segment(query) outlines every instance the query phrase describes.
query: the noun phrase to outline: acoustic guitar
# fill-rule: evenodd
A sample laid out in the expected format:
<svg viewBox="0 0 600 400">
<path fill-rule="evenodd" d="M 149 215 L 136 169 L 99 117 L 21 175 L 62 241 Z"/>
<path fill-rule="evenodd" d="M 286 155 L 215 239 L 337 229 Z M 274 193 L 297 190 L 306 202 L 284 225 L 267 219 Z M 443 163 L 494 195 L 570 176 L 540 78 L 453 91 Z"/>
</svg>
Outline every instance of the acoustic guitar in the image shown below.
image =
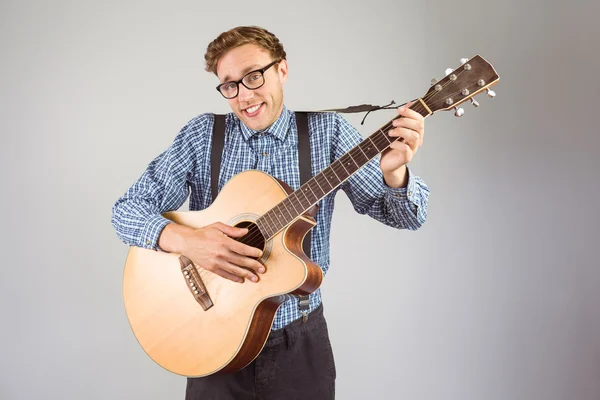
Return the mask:
<svg viewBox="0 0 600 400">
<path fill-rule="evenodd" d="M 227 182 L 209 207 L 200 211 L 173 211 L 162 214 L 168 219 L 177 223 L 197 228 L 217 222 L 250 229 L 245 236 L 235 239 L 264 251 L 259 260 L 267 269 L 257 282 L 236 283 L 205 270 L 183 254 L 168 253 L 130 246 L 126 260 L 123 281 L 123 297 L 128 321 L 139 344 L 152 360 L 170 372 L 188 377 L 200 377 L 218 373 L 233 372 L 245 367 L 257 357 L 267 340 L 276 312 L 285 299 L 285 294 L 308 295 L 320 287 L 323 277 L 322 270 L 302 250 L 303 237 L 317 224 L 310 211 L 321 199 L 334 190 L 369 161 L 388 148 L 394 140 L 403 140 L 388 135 L 393 119 L 294 191 L 285 183 L 263 172 L 250 170 L 239 173 Z M 464 110 L 457 106 L 469 100 L 477 107 L 474 96 L 484 91 L 492 98 L 495 94 L 489 87 L 499 82 L 499 76 L 487 61 L 477 55 L 469 59 L 462 59 L 459 68 L 446 70 L 446 76 L 438 82 L 434 81 L 425 95 L 414 102 L 410 107 L 426 117 L 436 112 L 455 109 L 455 115 L 461 116 Z"/>
</svg>

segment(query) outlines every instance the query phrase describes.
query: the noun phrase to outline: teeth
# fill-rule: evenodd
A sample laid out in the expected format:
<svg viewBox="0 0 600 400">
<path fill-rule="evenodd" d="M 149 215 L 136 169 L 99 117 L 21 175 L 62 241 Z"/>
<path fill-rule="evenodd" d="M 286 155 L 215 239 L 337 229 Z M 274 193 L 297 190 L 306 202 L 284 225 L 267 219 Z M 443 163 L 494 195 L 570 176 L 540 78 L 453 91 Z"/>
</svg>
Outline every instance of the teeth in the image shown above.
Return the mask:
<svg viewBox="0 0 600 400">
<path fill-rule="evenodd" d="M 245 110 L 249 113 L 253 113 L 258 110 L 258 108 L 262 105 L 260 104 L 257 105 L 250 108 L 248 108 Z"/>
</svg>

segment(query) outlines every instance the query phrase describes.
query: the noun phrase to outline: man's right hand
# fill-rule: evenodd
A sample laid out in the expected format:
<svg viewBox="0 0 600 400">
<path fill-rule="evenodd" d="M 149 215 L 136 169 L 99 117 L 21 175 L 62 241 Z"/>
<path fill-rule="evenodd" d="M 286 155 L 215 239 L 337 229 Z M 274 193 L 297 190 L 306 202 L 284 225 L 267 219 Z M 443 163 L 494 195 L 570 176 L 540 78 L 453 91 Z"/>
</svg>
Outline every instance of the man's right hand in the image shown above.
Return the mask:
<svg viewBox="0 0 600 400">
<path fill-rule="evenodd" d="M 243 236 L 248 233 L 248 229 L 235 227 L 218 222 L 201 228 L 192 228 L 174 223 L 167 224 L 159 237 L 158 245 L 164 251 L 182 254 L 191 259 L 197 266 L 210 271 L 224 278 L 241 283 L 246 278 L 254 282 L 258 281 L 257 274 L 265 271 L 264 266 L 255 259 L 262 255 L 262 251 L 233 239 Z"/>
</svg>

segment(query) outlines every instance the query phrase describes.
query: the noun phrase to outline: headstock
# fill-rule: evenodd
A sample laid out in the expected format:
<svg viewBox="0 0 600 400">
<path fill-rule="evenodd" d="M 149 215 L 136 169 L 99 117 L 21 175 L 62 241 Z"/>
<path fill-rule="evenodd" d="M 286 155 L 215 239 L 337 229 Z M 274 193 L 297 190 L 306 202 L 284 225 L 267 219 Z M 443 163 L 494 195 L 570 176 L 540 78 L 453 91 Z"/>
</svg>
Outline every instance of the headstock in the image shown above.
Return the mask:
<svg viewBox="0 0 600 400">
<path fill-rule="evenodd" d="M 445 77 L 439 81 L 432 80 L 432 86 L 422 99 L 432 113 L 453 109 L 456 109 L 455 116 L 461 117 L 465 111 L 457 106 L 470 99 L 473 106 L 478 107 L 479 103 L 473 97 L 486 90 L 489 97 L 494 97 L 496 93 L 489 88 L 499 81 L 499 76 L 491 65 L 484 59 L 481 56 L 477 55 L 470 59 L 461 58 L 461 66 L 453 70 L 447 68 Z"/>
</svg>

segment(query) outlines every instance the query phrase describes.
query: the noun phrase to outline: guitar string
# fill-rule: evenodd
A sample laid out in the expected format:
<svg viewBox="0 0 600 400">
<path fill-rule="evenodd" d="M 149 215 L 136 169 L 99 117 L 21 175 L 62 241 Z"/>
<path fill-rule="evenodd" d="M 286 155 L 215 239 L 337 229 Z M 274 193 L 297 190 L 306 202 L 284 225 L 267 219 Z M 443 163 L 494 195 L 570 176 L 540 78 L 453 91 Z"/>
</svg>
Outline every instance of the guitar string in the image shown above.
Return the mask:
<svg viewBox="0 0 600 400">
<path fill-rule="evenodd" d="M 264 239 L 263 235 L 261 234 L 260 229 L 256 231 L 251 233 L 251 234 L 241 238 L 245 243 L 254 247 L 258 247 Z M 416 111 L 419 109 L 422 109 L 419 111 L 425 111 L 424 107 L 420 102 L 418 103 L 414 103 L 414 105 L 410 107 L 412 109 Z M 381 131 L 390 129 L 393 125 L 392 126 L 390 121 L 387 124 L 382 127 L 384 128 L 380 128 Z M 438 93 L 433 92 L 429 95 L 424 96 L 424 99 L 429 100 L 429 98 L 431 98 L 435 97 Z M 398 138 L 391 142 L 389 141 L 387 137 L 385 137 L 388 146 L 395 141 L 398 140 L 402 142 L 404 138 Z M 287 198 L 282 201 L 288 200 L 289 198 L 289 202 L 294 206 L 292 198 L 289 195 Z M 335 168 L 336 164 L 332 166 L 332 170 L 335 174 L 336 173 Z M 352 148 L 347 154 L 351 153 L 356 148 Z M 392 119 L 392 123 L 394 119 L 403 118 L 403 116 L 402 116 Z M 302 201 L 298 200 L 299 205 L 302 206 Z M 313 177 L 317 183 L 318 183 L 318 180 L 314 177 Z M 268 227 L 271 228 L 269 223 L 267 223 Z M 450 81 L 445 85 L 445 86 L 449 85 Z M 296 198 L 300 198 L 297 196 L 296 194 Z M 271 209 L 278 207 L 276 206 Z M 384 148 L 382 151 L 386 150 Z M 382 152 L 378 152 L 378 154 L 380 153 Z M 351 154 L 350 157 L 352 158 Z M 279 221 L 278 218 L 277 221 Z M 253 225 L 256 226 L 256 224 Z M 360 146 L 355 146 L 358 147 Z"/>
<path fill-rule="evenodd" d="M 248 234 L 240 239 L 240 242 L 257 248 L 261 247 L 264 243 L 264 237 L 257 224 L 253 222 L 249 229 L 249 236 Z M 404 116 L 398 116 L 389 121 L 381 128 L 380 127 L 379 131 L 387 130 L 386 131 L 390 130 L 393 126 L 393 121 L 397 119 L 404 118 Z M 416 102 L 409 108 L 416 111 L 426 111 L 425 107 L 420 102 Z M 430 93 L 425 95 L 422 99 L 425 101 L 432 99 L 441 93 L 441 91 L 433 91 Z M 387 137 L 384 138 L 388 141 L 388 146 L 381 151 L 376 154 L 380 154 L 395 141 L 400 141 L 402 142 L 404 138 L 397 138 L 390 143 Z M 269 212 L 286 200 L 289 199 L 293 207 L 293 201 L 289 196 L 281 202 L 275 206 L 270 209 L 267 213 Z M 442 85 L 442 90 L 449 85 L 454 82 L 448 78 L 446 83 Z M 345 155 L 350 153 L 358 147 L 365 142 L 361 142 L 361 143 L 348 151 Z M 457 75 L 457 77 L 464 73 L 465 69 L 463 67 L 463 70 L 459 72 L 454 71 Z M 447 97 L 451 97 L 462 92 L 459 90 L 451 94 Z M 314 179 L 318 185 L 317 175 L 316 177 L 311 178 L 307 183 Z M 430 103 L 430 107 L 437 103 L 441 104 L 441 100 L 437 102 Z M 337 165 L 332 165 L 332 170 L 335 174 L 335 166 Z M 210 271 L 203 269 L 205 271 L 204 275 Z M 286 224 L 287 225 L 294 221 L 294 219 Z M 301 201 L 298 201 L 300 206 L 302 206 Z M 268 227 L 270 228 L 268 221 L 267 223 Z M 250 229 L 255 227 L 255 229 Z M 276 220 L 279 221 L 279 219 Z"/>
<path fill-rule="evenodd" d="M 250 235 L 248 235 L 242 238 L 243 239 L 250 243 L 255 243 L 253 242 L 258 241 L 257 246 L 261 242 L 263 241 L 262 234 L 259 229 L 259 231 Z M 420 109 L 420 111 L 425 111 L 425 110 L 424 106 L 419 102 L 415 102 L 410 108 L 416 111 Z M 392 123 L 394 119 L 403 118 L 403 116 L 401 116 L 393 119 L 384 125 L 380 130 L 387 130 L 391 128 L 392 127 L 391 123 Z M 429 100 L 429 99 L 434 97 L 440 93 L 438 92 L 433 92 L 429 94 L 427 94 L 422 98 L 425 100 Z M 289 200 L 293 207 L 294 206 L 292 198 L 289 196 L 285 199 L 281 201 Z M 336 173 L 335 168 L 336 165 L 332 165 L 332 170 L 335 174 Z M 448 86 L 452 81 L 448 80 L 444 86 Z M 356 148 L 360 146 L 360 143 L 359 145 L 349 151 L 347 154 L 352 152 Z M 313 178 L 318 185 L 318 181 L 315 176 L 311 179 L 312 181 Z M 394 140 L 394 141 L 399 140 L 401 141 L 405 138 L 399 138 Z M 267 228 L 271 228 L 270 224 L 267 221 Z M 385 147 L 389 147 L 390 142 L 388 141 L 386 136 L 387 144 L 388 146 Z M 279 205 L 274 206 L 271 210 L 280 205 L 281 203 L 277 204 Z M 302 206 L 302 203 L 299 199 L 299 205 Z M 310 185 L 310 179 L 307 183 Z M 298 198 L 300 197 L 296 195 L 297 199 Z M 280 220 L 276 218 L 278 222 Z M 382 151 L 386 150 L 384 148 Z M 382 152 L 378 152 L 378 154 L 380 153 Z M 271 211 L 267 211 L 267 213 L 269 212 Z"/>
<path fill-rule="evenodd" d="M 262 234 L 259 229 L 259 231 L 251 235 L 247 235 L 245 236 L 240 239 L 244 239 L 249 242 L 253 242 L 258 239 L 263 239 L 255 236 L 255 235 L 259 235 L 262 236 Z M 341 172 L 341 169 L 340 171 L 336 171 L 335 167 L 339 168 L 340 164 L 334 164 L 329 166 L 337 177 L 337 172 Z M 306 185 L 307 183 L 310 187 L 310 181 L 314 180 L 319 186 L 320 188 L 320 185 L 318 181 L 317 176 L 315 176 L 305 183 Z M 283 200 L 282 201 L 288 200 L 288 201 L 293 204 L 291 205 L 294 206 L 292 198 L 290 195 Z M 418 107 L 422 107 L 423 106 L 419 103 L 415 103 L 414 108 L 411 108 L 416 110 Z M 381 129 L 387 129 L 390 127 L 389 122 Z M 385 145 L 386 143 L 388 147 L 390 143 L 386 136 Z M 356 146 L 356 147 L 352 149 L 347 153 L 346 154 L 353 152 L 358 146 Z M 302 211 L 305 212 L 307 208 L 308 209 L 314 205 L 315 204 L 312 204 L 308 207 L 304 207 L 306 209 Z M 272 208 L 267 213 L 269 212 L 282 203 L 280 201 L 280 203 Z M 298 200 L 299 205 L 303 207 L 301 200 Z M 270 224 L 267 221 L 267 228 L 271 228 Z M 325 176 L 325 181 L 329 183 L 329 182 Z M 297 199 L 301 199 L 300 198 L 297 194 L 296 197 Z M 377 148 L 378 148 L 377 144 L 381 144 L 379 143 L 375 143 Z M 342 157 L 339 157 L 341 158 L 335 161 L 339 161 Z M 330 183 L 329 186 L 333 186 Z M 320 192 L 323 192 L 322 188 Z M 278 222 L 280 220 L 276 218 Z M 386 150 L 384 148 L 382 151 Z M 380 153 L 382 152 L 378 152 L 378 154 Z M 381 141 L 383 140 L 378 140 Z M 380 143 L 383 144 L 385 143 Z M 350 156 L 352 159 L 351 155 Z M 342 167 L 343 169 L 343 164 Z"/>
</svg>

